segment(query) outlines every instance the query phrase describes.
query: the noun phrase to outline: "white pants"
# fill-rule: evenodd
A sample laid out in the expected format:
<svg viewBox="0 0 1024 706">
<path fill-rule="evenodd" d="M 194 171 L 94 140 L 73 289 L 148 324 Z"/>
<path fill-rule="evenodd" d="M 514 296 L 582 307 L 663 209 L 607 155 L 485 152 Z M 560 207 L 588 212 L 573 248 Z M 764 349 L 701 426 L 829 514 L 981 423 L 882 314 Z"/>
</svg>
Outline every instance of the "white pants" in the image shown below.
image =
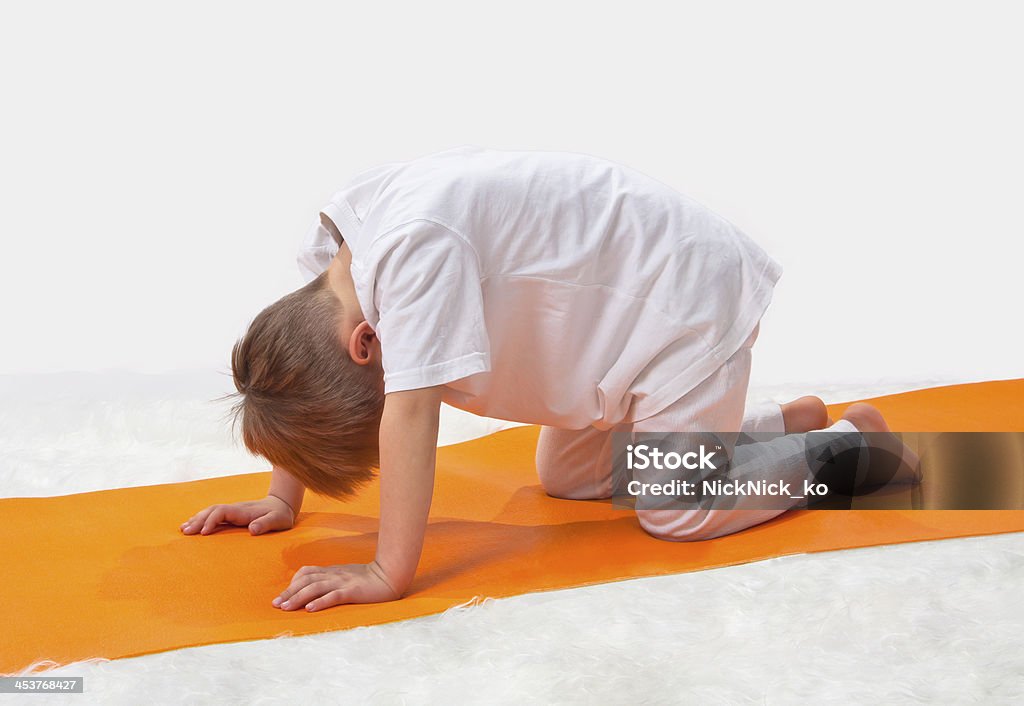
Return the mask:
<svg viewBox="0 0 1024 706">
<path fill-rule="evenodd" d="M 540 480 L 547 493 L 555 497 L 573 499 L 600 499 L 612 497 L 614 491 L 611 468 L 612 434 L 616 432 L 699 431 L 748 433 L 771 432 L 782 434 L 785 430 L 781 407 L 771 402 L 745 407 L 751 364 L 751 350 L 759 332 L 759 323 L 746 342 L 715 372 L 682 398 L 654 416 L 607 430 L 591 427 L 575 431 L 543 426 L 539 437 L 536 460 Z M 641 509 L 638 504 L 636 511 L 641 526 L 650 534 L 661 539 L 680 541 L 702 540 L 733 533 L 768 520 L 792 508 L 744 508 L 741 501 L 724 511 L 708 508 L 686 509 Z M 787 480 L 799 488 L 812 474 L 805 457 L 804 434 L 789 434 L 766 442 L 734 446 L 732 455 L 735 466 L 742 471 L 743 479 Z M 746 503 L 757 505 L 757 500 Z"/>
</svg>

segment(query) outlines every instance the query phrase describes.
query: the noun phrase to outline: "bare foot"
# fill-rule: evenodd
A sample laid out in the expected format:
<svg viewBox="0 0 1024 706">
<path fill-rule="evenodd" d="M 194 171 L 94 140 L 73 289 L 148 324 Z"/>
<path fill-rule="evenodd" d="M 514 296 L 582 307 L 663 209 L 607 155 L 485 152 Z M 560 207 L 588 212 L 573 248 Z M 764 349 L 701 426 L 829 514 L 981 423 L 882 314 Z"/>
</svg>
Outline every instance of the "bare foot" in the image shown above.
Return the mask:
<svg viewBox="0 0 1024 706">
<path fill-rule="evenodd" d="M 900 438 L 892 433 L 880 411 L 872 405 L 865 403 L 854 403 L 845 410 L 841 417 L 854 425 L 858 431 L 868 433 L 865 440 L 869 447 L 878 449 L 898 461 L 898 466 L 890 477 L 892 483 L 921 483 L 922 475 L 920 460 L 916 453 L 902 442 Z"/>
<path fill-rule="evenodd" d="M 860 402 L 850 405 L 840 417 L 850 422 L 861 432 L 889 432 L 890 430 L 881 413 L 878 409 L 867 403 Z"/>
<path fill-rule="evenodd" d="M 786 433 L 802 433 L 822 429 L 831 424 L 824 401 L 815 396 L 803 396 L 781 406 Z"/>
</svg>

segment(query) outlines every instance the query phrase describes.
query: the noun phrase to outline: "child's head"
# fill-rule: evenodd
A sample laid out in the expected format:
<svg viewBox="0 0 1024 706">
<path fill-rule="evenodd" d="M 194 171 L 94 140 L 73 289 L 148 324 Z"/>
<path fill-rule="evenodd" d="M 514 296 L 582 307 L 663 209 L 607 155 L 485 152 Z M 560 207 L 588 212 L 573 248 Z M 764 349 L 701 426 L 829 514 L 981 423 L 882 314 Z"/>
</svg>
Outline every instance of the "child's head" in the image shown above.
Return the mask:
<svg viewBox="0 0 1024 706">
<path fill-rule="evenodd" d="M 372 469 L 378 466 L 378 433 L 384 398 L 381 366 L 356 363 L 349 354 L 344 328 L 345 313 L 343 304 L 331 288 L 326 271 L 317 278 L 262 310 L 233 348 L 231 358 L 237 401 L 232 409 L 235 421 L 241 420 L 243 442 L 252 453 L 260 454 L 318 494 L 344 499 L 372 477 Z"/>
</svg>

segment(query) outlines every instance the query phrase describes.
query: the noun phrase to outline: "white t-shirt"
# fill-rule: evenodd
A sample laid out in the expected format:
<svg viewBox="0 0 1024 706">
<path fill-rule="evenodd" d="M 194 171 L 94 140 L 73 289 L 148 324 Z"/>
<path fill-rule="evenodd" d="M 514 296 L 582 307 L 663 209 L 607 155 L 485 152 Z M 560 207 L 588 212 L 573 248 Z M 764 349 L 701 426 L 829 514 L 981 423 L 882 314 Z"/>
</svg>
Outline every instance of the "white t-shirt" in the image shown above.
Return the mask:
<svg viewBox="0 0 1024 706">
<path fill-rule="evenodd" d="M 485 416 L 569 428 L 608 427 L 654 415 L 695 387 L 741 346 L 765 312 L 783 268 L 742 232 L 720 216 L 660 182 L 620 164 L 585 154 L 532 151 L 502 151 L 466 145 L 403 162 L 388 163 L 359 173 L 321 211 L 333 221 L 353 253 L 351 272 L 362 311 L 381 342 L 386 393 L 444 384 L 443 399 L 453 406 Z M 318 222 L 311 229 L 297 258 L 307 281 L 325 270 L 339 247 Z"/>
</svg>

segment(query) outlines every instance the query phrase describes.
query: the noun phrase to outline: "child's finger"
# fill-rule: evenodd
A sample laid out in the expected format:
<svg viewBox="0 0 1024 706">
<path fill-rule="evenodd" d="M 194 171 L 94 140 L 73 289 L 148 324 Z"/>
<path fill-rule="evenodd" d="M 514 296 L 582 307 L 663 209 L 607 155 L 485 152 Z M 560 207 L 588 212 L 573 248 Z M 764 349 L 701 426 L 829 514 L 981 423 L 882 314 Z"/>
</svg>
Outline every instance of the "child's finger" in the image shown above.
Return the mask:
<svg viewBox="0 0 1024 706">
<path fill-rule="evenodd" d="M 326 568 L 322 566 L 312 565 L 306 565 L 297 570 L 293 576 L 292 583 L 293 585 L 302 577 L 314 574 L 320 574 L 327 573 Z"/>
<path fill-rule="evenodd" d="M 310 611 L 316 611 L 351 602 L 351 599 L 348 590 L 341 588 L 337 588 L 307 603 L 305 607 Z"/>
<path fill-rule="evenodd" d="M 248 525 L 255 513 L 251 507 L 245 504 L 238 503 L 226 505 L 221 506 L 222 510 L 221 521 L 240 526 Z"/>
<path fill-rule="evenodd" d="M 249 527 L 251 534 L 256 535 L 277 529 L 281 529 L 289 526 L 287 519 L 283 512 L 276 510 L 271 510 L 251 521 Z"/>
<path fill-rule="evenodd" d="M 213 507 L 202 526 L 200 533 L 204 535 L 214 531 L 218 525 L 222 522 L 226 513 L 226 506 L 218 505 Z"/>
<path fill-rule="evenodd" d="M 322 571 L 307 573 L 300 576 L 296 576 L 286 590 L 282 595 L 283 600 L 287 600 L 290 595 L 293 595 L 312 583 L 327 579 L 330 575 Z"/>
<path fill-rule="evenodd" d="M 319 581 L 324 580 L 330 577 L 326 572 L 316 570 L 322 567 L 304 567 L 294 576 L 292 581 L 273 603 L 276 606 L 286 601 L 310 584 Z M 305 570 L 313 570 L 309 573 L 300 573 Z"/>
<path fill-rule="evenodd" d="M 182 530 L 187 534 L 193 532 L 197 527 L 201 527 L 212 508 L 212 507 L 206 508 L 198 513 L 181 525 Z"/>
<path fill-rule="evenodd" d="M 334 590 L 336 587 L 333 582 L 327 579 L 321 579 L 312 582 L 297 592 L 286 598 L 281 602 L 279 607 L 286 610 L 291 610 L 304 607 L 312 601 Z"/>
</svg>

